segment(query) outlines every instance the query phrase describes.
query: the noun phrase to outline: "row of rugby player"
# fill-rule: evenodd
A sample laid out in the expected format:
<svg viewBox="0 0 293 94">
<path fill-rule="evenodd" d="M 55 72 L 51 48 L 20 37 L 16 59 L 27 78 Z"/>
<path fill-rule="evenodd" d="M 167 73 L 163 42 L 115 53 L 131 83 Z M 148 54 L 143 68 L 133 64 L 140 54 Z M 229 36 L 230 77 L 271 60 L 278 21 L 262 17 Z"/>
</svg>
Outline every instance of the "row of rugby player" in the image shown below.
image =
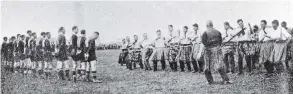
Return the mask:
<svg viewBox="0 0 293 94">
<path fill-rule="evenodd" d="M 180 36 L 180 30 L 174 32 L 172 24 L 168 26 L 169 32 L 168 37 L 161 37 L 161 30 L 157 30 L 157 38 L 153 40 L 148 39 L 148 35 L 144 32 L 143 36 L 143 40 L 139 42 L 137 35 L 134 35 L 134 42 L 130 42 L 129 36 L 122 40 L 123 44 L 121 50 L 118 62 L 120 65 L 126 64 L 127 69 L 132 70 L 138 64 L 146 70 L 152 70 L 157 71 L 157 62 L 161 62 L 162 70 L 166 70 L 166 65 L 168 63 L 173 72 L 178 70 L 177 61 L 182 72 L 185 71 L 185 66 L 187 66 L 188 71 L 192 71 L 192 65 L 194 72 L 204 72 L 209 83 L 213 82 L 211 75 L 211 70 L 217 70 L 222 75 L 224 82 L 230 83 L 225 73 L 231 72 L 236 74 L 236 67 L 238 67 L 238 75 L 243 74 L 243 67 L 245 62 L 249 72 L 253 69 L 261 69 L 262 66 L 267 70 L 267 74 L 271 74 L 274 70 L 275 67 L 279 73 L 285 66 L 288 68 L 290 64 L 287 63 L 289 57 L 291 57 L 291 52 L 290 48 L 292 33 L 292 28 L 288 28 L 286 22 L 282 22 L 280 27 L 278 20 L 272 21 L 272 26 L 267 26 L 266 20 L 262 20 L 260 23 L 260 29 L 256 24 L 252 27 L 248 24 L 249 27 L 244 27 L 243 19 L 237 19 L 238 28 L 232 28 L 227 21 L 224 24 L 225 32 L 219 33 L 213 26 L 212 22 L 208 20 L 207 26 L 207 30 L 203 32 L 199 31 L 198 24 L 193 24 L 194 31 L 189 35 L 187 26 L 183 26 L 183 36 Z M 243 60 L 247 61 L 243 62 Z M 238 66 L 234 65 L 238 64 Z"/>
<path fill-rule="evenodd" d="M 91 37 L 86 38 L 86 30 L 81 30 L 80 35 L 81 36 L 77 36 L 79 31 L 77 26 L 72 27 L 72 35 L 71 40 L 66 40 L 65 35 L 65 29 L 62 27 L 59 28 L 58 33 L 58 40 L 52 40 L 50 32 L 41 32 L 41 36 L 38 38 L 36 33 L 29 30 L 27 32 L 27 36 L 19 34 L 17 34 L 17 37 L 13 36 L 8 41 L 7 37 L 3 37 L 4 41 L 2 45 L 1 52 L 2 64 L 9 73 L 21 73 L 25 75 L 27 74 L 31 74 L 35 77 L 46 78 L 50 78 L 52 75 L 53 69 L 57 70 L 58 77 L 63 80 L 71 80 L 75 81 L 80 80 L 94 82 L 102 82 L 97 80 L 96 79 L 96 65 L 97 61 L 96 60 L 95 45 L 95 41 L 99 36 L 99 32 L 94 32 Z M 66 41 L 71 41 L 71 44 L 66 44 Z M 72 77 L 70 74 L 70 69 L 72 72 Z M 72 65 L 72 67 L 69 66 Z"/>
</svg>

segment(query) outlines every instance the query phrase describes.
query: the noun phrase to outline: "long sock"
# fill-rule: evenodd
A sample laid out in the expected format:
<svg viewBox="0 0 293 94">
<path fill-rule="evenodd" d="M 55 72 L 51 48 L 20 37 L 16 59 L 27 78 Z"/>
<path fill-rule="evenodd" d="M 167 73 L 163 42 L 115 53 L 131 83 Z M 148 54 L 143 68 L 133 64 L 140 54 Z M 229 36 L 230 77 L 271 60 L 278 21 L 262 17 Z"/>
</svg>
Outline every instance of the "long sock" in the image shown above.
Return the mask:
<svg viewBox="0 0 293 94">
<path fill-rule="evenodd" d="M 86 74 L 86 79 L 89 80 L 90 80 L 90 71 L 87 71 Z"/>
<path fill-rule="evenodd" d="M 173 62 L 173 67 L 176 72 L 177 70 L 177 66 L 178 68 L 177 62 Z"/>
<path fill-rule="evenodd" d="M 70 79 L 71 81 L 69 73 L 70 71 L 69 70 L 65 70 L 66 76 L 66 77 L 69 81 Z"/>
<path fill-rule="evenodd" d="M 65 71 L 61 70 L 59 72 L 59 77 L 63 80 L 65 80 L 64 76 L 64 72 Z"/>
<path fill-rule="evenodd" d="M 211 83 L 213 82 L 213 77 L 211 73 L 211 71 L 207 70 L 203 71 L 205 72 L 205 76 L 208 82 Z"/>
<path fill-rule="evenodd" d="M 180 61 L 180 67 L 181 71 L 184 71 L 184 62 L 182 61 Z"/>
<path fill-rule="evenodd" d="M 92 71 L 93 79 L 96 79 L 96 71 Z"/>
</svg>

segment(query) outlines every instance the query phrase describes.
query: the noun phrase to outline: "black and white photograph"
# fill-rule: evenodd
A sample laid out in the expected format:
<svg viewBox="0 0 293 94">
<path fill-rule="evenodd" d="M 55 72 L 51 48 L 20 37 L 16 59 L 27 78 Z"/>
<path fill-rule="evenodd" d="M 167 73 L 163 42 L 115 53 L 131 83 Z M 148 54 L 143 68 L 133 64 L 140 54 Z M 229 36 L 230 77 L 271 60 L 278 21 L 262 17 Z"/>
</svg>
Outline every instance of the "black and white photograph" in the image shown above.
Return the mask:
<svg viewBox="0 0 293 94">
<path fill-rule="evenodd" d="M 197 0 L 193 1 L 161 0 L 140 0 L 136 1 L 116 0 L 103 1 L 97 0 L 43 0 L 39 1 L 13 0 L 1 0 L 1 28 L 0 40 L 1 46 L 1 61 L 0 65 L 1 71 L 1 94 L 293 94 L 293 0 L 243 0 L 239 1 L 221 0 Z"/>
</svg>

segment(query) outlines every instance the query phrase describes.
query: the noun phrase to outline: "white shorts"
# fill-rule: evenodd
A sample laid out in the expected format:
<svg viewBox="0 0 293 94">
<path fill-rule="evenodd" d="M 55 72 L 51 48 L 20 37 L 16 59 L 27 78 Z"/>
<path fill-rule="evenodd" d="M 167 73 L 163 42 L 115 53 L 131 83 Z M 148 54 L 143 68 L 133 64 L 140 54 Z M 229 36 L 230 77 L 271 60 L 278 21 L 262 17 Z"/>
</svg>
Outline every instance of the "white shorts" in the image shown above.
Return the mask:
<svg viewBox="0 0 293 94">
<path fill-rule="evenodd" d="M 20 62 L 14 62 L 13 65 L 14 63 L 13 67 L 15 68 L 20 66 Z"/>
<path fill-rule="evenodd" d="M 38 70 L 42 70 L 44 66 L 43 63 L 44 62 L 37 62 L 37 68 Z"/>
<path fill-rule="evenodd" d="M 97 61 L 95 60 L 88 63 L 91 65 L 87 67 L 91 68 L 88 70 L 92 71 L 96 71 L 96 67 Z"/>
<path fill-rule="evenodd" d="M 57 67 L 56 65 L 57 70 L 65 69 L 65 70 L 69 69 L 69 66 L 68 61 L 60 62 L 62 61 L 57 61 Z"/>
<path fill-rule="evenodd" d="M 79 69 L 82 70 L 86 70 L 86 63 L 88 62 L 80 62 L 79 66 L 80 64 Z"/>
<path fill-rule="evenodd" d="M 31 68 L 32 65 L 30 59 L 28 58 L 29 59 L 25 59 L 23 63 L 24 63 L 24 67 L 27 68 Z"/>
<path fill-rule="evenodd" d="M 52 68 L 52 63 L 50 62 L 44 62 L 44 69 L 52 69 L 53 67 Z"/>
<path fill-rule="evenodd" d="M 37 62 L 31 62 L 31 69 L 36 69 L 37 67 Z"/>
</svg>

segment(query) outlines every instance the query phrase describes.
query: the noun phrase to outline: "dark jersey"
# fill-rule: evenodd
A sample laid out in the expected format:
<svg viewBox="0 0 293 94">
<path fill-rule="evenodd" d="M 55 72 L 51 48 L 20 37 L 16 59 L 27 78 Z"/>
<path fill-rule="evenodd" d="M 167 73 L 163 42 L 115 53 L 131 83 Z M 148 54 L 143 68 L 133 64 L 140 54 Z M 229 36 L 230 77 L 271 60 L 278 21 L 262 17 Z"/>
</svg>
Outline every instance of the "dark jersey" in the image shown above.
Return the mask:
<svg viewBox="0 0 293 94">
<path fill-rule="evenodd" d="M 26 37 L 25 42 L 25 47 L 28 48 L 29 46 L 29 41 L 30 37 Z"/>
<path fill-rule="evenodd" d="M 91 61 L 96 60 L 95 46 L 95 40 L 91 39 L 93 40 L 89 40 L 88 45 L 88 51 L 87 49 L 88 53 L 89 57 L 88 56 L 88 61 Z"/>
<path fill-rule="evenodd" d="M 35 51 L 36 49 L 36 40 L 35 39 L 31 39 L 29 42 L 29 48 L 31 51 Z"/>
<path fill-rule="evenodd" d="M 20 53 L 24 53 L 25 43 L 23 41 L 19 41 L 18 44 L 18 52 Z"/>
<path fill-rule="evenodd" d="M 5 43 L 2 43 L 1 49 L 1 53 L 2 55 L 6 55 L 7 53 L 7 49 L 8 51 L 7 47 L 7 43 L 3 42 Z"/>
<path fill-rule="evenodd" d="M 86 51 L 86 37 L 81 37 L 80 42 L 80 44 L 78 45 L 80 45 L 78 49 L 82 51 L 80 52 L 83 53 Z"/>
<path fill-rule="evenodd" d="M 52 48 L 50 41 L 47 39 L 43 40 L 45 41 L 44 44 L 44 48 L 43 48 L 45 52 L 51 52 L 52 50 L 51 46 Z"/>
<path fill-rule="evenodd" d="M 222 41 L 222 37 L 220 32 L 218 30 L 214 29 L 210 29 L 210 30 L 205 31 L 202 36 L 202 42 L 205 46 L 206 47 L 212 47 L 221 45 Z"/>
<path fill-rule="evenodd" d="M 77 35 L 73 34 L 71 38 L 72 40 L 71 44 L 72 42 L 72 46 L 75 50 L 77 47 L 77 42 L 78 38 Z"/>
<path fill-rule="evenodd" d="M 70 47 L 70 50 L 71 54 L 70 52 L 71 56 L 75 57 L 74 56 L 76 55 L 77 47 L 77 42 L 78 38 L 77 35 L 73 34 L 71 38 L 71 43 L 72 43 Z"/>
<path fill-rule="evenodd" d="M 13 41 L 14 52 L 17 53 L 19 49 L 18 48 L 18 42 L 20 41 L 15 41 L 14 43 Z"/>
<path fill-rule="evenodd" d="M 61 61 L 67 60 L 68 59 L 67 56 L 67 52 L 66 39 L 64 35 L 59 35 L 58 40 L 57 48 L 59 49 L 58 55 L 58 59 Z"/>
<path fill-rule="evenodd" d="M 15 61 L 14 60 L 13 52 L 14 50 L 13 42 L 9 42 L 7 45 L 8 61 L 11 62 Z"/>
</svg>

